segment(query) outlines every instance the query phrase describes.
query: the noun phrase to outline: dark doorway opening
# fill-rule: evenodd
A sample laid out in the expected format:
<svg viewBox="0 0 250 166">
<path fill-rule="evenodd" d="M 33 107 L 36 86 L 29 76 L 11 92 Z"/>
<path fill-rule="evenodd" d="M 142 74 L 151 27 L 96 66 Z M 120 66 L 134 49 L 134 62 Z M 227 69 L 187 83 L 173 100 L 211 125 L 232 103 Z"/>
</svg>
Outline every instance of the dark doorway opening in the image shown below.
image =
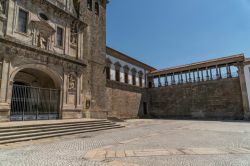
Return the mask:
<svg viewBox="0 0 250 166">
<path fill-rule="evenodd" d="M 143 102 L 143 114 L 146 115 L 148 114 L 148 109 L 147 106 L 148 108 L 147 102 Z"/>
</svg>

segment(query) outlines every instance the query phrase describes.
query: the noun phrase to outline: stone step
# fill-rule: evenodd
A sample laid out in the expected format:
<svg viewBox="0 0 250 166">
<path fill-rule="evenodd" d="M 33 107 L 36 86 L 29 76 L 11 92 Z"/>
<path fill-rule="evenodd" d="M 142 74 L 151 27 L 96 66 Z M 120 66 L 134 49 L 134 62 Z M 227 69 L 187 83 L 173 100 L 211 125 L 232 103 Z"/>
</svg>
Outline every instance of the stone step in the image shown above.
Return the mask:
<svg viewBox="0 0 250 166">
<path fill-rule="evenodd" d="M 50 126 L 65 125 L 76 124 L 80 124 L 81 122 L 81 124 L 85 123 L 88 124 L 92 123 L 105 122 L 110 122 L 110 121 L 103 119 L 105 120 L 90 120 L 84 121 L 68 122 L 61 122 L 59 119 L 58 122 L 54 123 L 47 123 L 37 124 L 27 125 L 19 123 L 21 124 L 17 126 L 9 126 L 1 127 L 0 125 L 0 132 L 3 129 L 19 128 L 35 127 L 41 126 L 45 127 L 46 126 Z"/>
<path fill-rule="evenodd" d="M 106 125 L 90 127 L 76 127 L 68 129 L 64 129 L 58 130 L 56 129 L 52 131 L 48 131 L 44 130 L 45 131 L 39 131 L 35 133 L 31 132 L 30 132 L 26 134 L 19 134 L 18 132 L 14 135 L 9 135 L 0 137 L 0 140 L 7 140 L 20 138 L 25 137 L 29 137 L 45 135 L 52 134 L 62 133 L 74 131 L 86 130 L 93 129 L 109 127 L 117 127 L 120 125 L 116 125 L 110 124 L 112 125 Z"/>
<path fill-rule="evenodd" d="M 50 125 L 46 125 L 44 126 L 38 125 L 17 127 L 12 127 L 8 128 L 0 129 L 0 135 L 2 135 L 2 133 L 13 132 L 27 131 L 32 130 L 41 129 L 41 130 L 45 129 L 58 128 L 70 127 L 79 126 L 84 126 L 82 127 L 87 126 L 85 127 L 94 125 L 109 124 L 115 124 L 115 123 L 107 121 L 89 121 L 91 122 L 73 123 L 69 123 L 71 124 L 67 123 L 67 124 L 62 123 Z"/>
<path fill-rule="evenodd" d="M 95 127 L 97 127 L 109 125 L 116 125 L 115 123 L 103 122 L 99 123 L 83 124 L 72 125 L 69 125 L 53 126 L 50 127 L 50 126 L 35 128 L 37 127 L 27 128 L 22 128 L 22 130 L 16 129 L 12 130 L 8 130 L 2 131 L 0 133 L 0 141 L 3 136 L 19 135 L 22 134 L 35 133 L 39 132 L 60 131 L 60 130 L 62 131 L 66 129 L 84 128 Z"/>
<path fill-rule="evenodd" d="M 9 139 L 5 140 L 1 140 L 0 143 L 1 144 L 11 143 L 25 141 L 35 140 L 40 139 L 54 137 L 69 135 L 84 133 L 91 132 L 99 131 L 104 130 L 115 129 L 125 127 L 123 126 L 117 125 L 113 125 L 109 127 L 108 126 L 104 127 L 95 128 L 82 130 L 68 131 L 66 131 L 58 133 L 53 133 L 33 136 L 17 138 Z"/>
</svg>

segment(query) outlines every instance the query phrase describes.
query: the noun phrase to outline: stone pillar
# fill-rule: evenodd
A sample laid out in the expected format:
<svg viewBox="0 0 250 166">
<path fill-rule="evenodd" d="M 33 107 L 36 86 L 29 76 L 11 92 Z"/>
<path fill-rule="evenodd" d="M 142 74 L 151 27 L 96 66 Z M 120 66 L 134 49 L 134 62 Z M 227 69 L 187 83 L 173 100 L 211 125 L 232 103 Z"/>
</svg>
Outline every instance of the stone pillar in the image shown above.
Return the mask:
<svg viewBox="0 0 250 166">
<path fill-rule="evenodd" d="M 185 73 L 186 84 L 188 82 L 187 75 L 187 73 Z"/>
<path fill-rule="evenodd" d="M 181 83 L 180 78 L 180 74 L 179 73 L 177 74 L 178 78 L 178 83 L 176 84 L 180 84 Z"/>
<path fill-rule="evenodd" d="M 239 63 L 241 64 L 237 64 L 239 77 L 241 89 L 242 95 L 243 106 L 244 114 L 244 119 L 246 120 L 250 120 L 250 115 L 249 104 L 247 92 L 245 77 L 244 72 L 244 67 L 243 63 Z"/>
<path fill-rule="evenodd" d="M 195 71 L 193 71 L 193 82 L 196 82 L 195 73 Z"/>
<path fill-rule="evenodd" d="M 198 68 L 197 71 L 197 81 L 200 82 L 200 72 Z"/>
<path fill-rule="evenodd" d="M 183 73 L 181 73 L 181 84 L 183 84 Z"/>
<path fill-rule="evenodd" d="M 172 76 L 173 80 L 172 78 L 172 85 L 175 85 L 175 74 L 173 72 Z"/>
<path fill-rule="evenodd" d="M 9 78 L 10 62 L 8 60 L 4 59 L 2 63 L 2 72 L 1 83 L 0 100 L 0 121 L 9 121 L 10 119 L 10 103 L 8 103 L 8 95 L 9 82 Z"/>
<path fill-rule="evenodd" d="M 230 65 L 226 64 L 227 74 L 227 78 L 231 78 L 232 77 Z"/>
<path fill-rule="evenodd" d="M 161 87 L 161 78 L 162 77 L 158 76 L 158 87 Z"/>
<path fill-rule="evenodd" d="M 201 73 L 202 81 L 204 81 L 204 76 L 203 71 L 205 70 L 201 70 Z"/>
<path fill-rule="evenodd" d="M 166 73 L 165 80 L 165 86 L 168 86 L 168 77 Z"/>
<path fill-rule="evenodd" d="M 219 68 L 219 78 L 222 79 L 221 66 Z"/>
<path fill-rule="evenodd" d="M 190 70 L 188 74 L 189 76 L 189 81 L 191 84 L 192 81 L 191 76 L 191 72 Z"/>
<path fill-rule="evenodd" d="M 81 110 L 83 109 L 82 101 L 82 97 L 81 93 L 82 89 L 82 76 L 78 76 L 77 79 L 77 92 L 75 93 L 77 93 L 76 97 L 77 95 L 76 99 L 77 99 L 76 105 L 76 109 Z"/>
<path fill-rule="evenodd" d="M 218 66 L 216 66 L 216 78 L 219 79 L 219 75 Z"/>
<path fill-rule="evenodd" d="M 206 80 L 209 80 L 209 77 L 208 68 L 206 68 Z"/>
<path fill-rule="evenodd" d="M 210 68 L 210 80 L 213 80 L 212 68 Z"/>
<path fill-rule="evenodd" d="M 66 105 L 67 103 L 67 88 L 68 76 L 65 72 L 64 74 L 63 83 L 63 105 Z"/>
</svg>

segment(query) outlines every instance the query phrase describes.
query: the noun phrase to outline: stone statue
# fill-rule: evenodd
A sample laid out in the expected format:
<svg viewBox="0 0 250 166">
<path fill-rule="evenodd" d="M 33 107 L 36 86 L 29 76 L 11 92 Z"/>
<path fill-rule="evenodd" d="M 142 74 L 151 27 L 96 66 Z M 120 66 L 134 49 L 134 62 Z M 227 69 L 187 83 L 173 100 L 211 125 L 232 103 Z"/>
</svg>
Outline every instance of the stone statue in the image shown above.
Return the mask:
<svg viewBox="0 0 250 166">
<path fill-rule="evenodd" d="M 70 74 L 69 77 L 69 90 L 74 90 L 76 87 L 76 80 L 74 76 Z"/>
<path fill-rule="evenodd" d="M 43 36 L 42 37 L 41 33 L 39 33 L 38 38 L 38 42 L 37 46 L 43 49 L 46 49 L 46 47 L 47 43 L 46 45 L 47 42 Z"/>
</svg>

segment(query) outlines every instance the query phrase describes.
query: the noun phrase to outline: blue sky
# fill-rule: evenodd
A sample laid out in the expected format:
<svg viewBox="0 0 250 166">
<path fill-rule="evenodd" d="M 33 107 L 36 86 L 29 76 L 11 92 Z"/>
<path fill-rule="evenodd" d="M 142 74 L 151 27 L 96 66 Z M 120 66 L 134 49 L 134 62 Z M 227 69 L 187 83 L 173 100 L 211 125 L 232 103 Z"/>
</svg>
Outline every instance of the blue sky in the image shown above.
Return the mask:
<svg viewBox="0 0 250 166">
<path fill-rule="evenodd" d="M 107 45 L 139 60 L 160 69 L 167 67 L 185 64 L 215 58 L 237 54 L 244 53 L 249 57 L 250 55 L 250 0 L 110 0 L 107 11 Z"/>
</svg>

